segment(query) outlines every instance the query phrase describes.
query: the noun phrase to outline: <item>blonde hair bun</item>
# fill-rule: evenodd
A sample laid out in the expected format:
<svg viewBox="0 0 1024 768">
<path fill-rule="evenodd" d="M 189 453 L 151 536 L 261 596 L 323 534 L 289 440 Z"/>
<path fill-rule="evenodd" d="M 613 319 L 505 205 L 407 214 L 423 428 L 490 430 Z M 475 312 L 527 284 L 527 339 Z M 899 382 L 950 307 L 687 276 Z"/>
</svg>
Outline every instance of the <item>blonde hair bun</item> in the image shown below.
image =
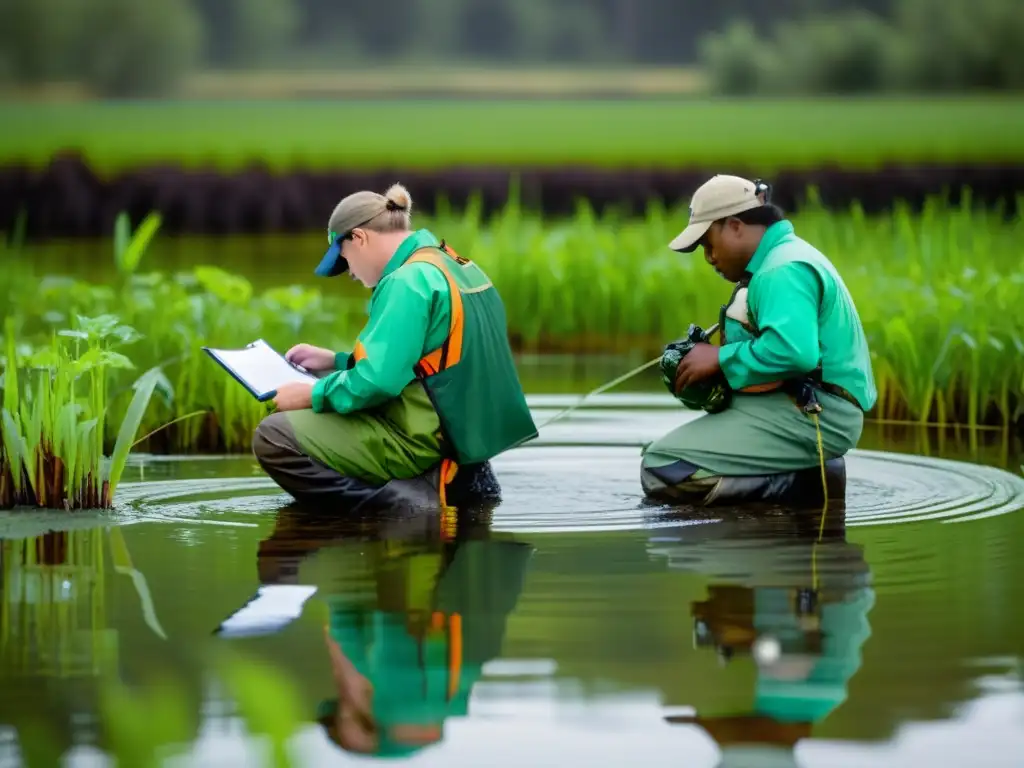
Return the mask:
<svg viewBox="0 0 1024 768">
<path fill-rule="evenodd" d="M 396 183 L 391 186 L 385 194 L 386 200 L 396 209 L 405 212 L 411 211 L 412 203 L 411 195 L 408 191 L 402 184 Z"/>
</svg>

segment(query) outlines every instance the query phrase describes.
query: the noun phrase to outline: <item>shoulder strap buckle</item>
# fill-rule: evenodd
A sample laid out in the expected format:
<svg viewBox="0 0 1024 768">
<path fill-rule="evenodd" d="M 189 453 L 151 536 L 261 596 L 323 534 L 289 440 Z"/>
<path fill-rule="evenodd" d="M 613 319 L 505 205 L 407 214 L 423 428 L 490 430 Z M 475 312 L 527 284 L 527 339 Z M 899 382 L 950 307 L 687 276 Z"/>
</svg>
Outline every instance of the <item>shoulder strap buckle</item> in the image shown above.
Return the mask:
<svg viewBox="0 0 1024 768">
<path fill-rule="evenodd" d="M 439 249 L 452 258 L 461 265 L 465 265 L 471 262 L 470 260 L 462 257 L 449 246 L 444 238 L 442 239 L 439 246 Z"/>
</svg>

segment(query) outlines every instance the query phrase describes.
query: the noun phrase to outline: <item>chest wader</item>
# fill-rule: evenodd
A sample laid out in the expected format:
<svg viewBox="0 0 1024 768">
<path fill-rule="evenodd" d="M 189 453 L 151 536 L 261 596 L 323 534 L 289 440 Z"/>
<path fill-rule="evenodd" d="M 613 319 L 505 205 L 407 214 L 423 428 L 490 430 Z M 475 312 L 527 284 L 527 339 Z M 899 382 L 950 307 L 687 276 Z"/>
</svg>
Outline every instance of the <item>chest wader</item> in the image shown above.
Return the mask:
<svg viewBox="0 0 1024 768">
<path fill-rule="evenodd" d="M 475 263 L 458 255 L 444 240 L 437 248 L 427 247 L 416 251 L 406 263 L 427 263 L 442 271 L 449 285 L 452 306 L 449 333 L 442 345 L 422 358 L 415 367 L 416 382 L 411 386 L 421 386 L 437 415 L 441 459 L 437 466 L 415 479 L 390 481 L 381 491 L 390 505 L 411 499 L 417 507 L 480 506 L 500 500 L 500 487 L 489 462 L 492 458 L 537 436 L 537 430 L 523 394 L 508 340 L 504 306 L 489 278 Z M 349 364 L 354 365 L 361 351 L 358 347 Z"/>
<path fill-rule="evenodd" d="M 697 389 L 688 388 L 677 396 L 688 408 L 708 410 L 707 415 L 683 425 L 646 448 L 641 471 L 642 489 L 649 498 L 668 503 L 687 503 L 702 506 L 724 506 L 760 502 L 812 507 L 845 498 L 846 473 L 844 455 L 853 445 L 848 435 L 859 435 L 864 414 L 850 394 L 821 382 L 820 368 L 808 376 L 734 390 L 729 389 L 722 374 Z M 760 333 L 745 311 L 748 278 L 739 282 L 719 317 L 720 345 L 756 338 Z M 702 333 L 700 328 L 692 328 L 690 336 Z"/>
<path fill-rule="evenodd" d="M 254 450 L 264 470 L 285 490 L 302 502 L 332 503 L 332 512 L 392 509 L 433 509 L 450 506 L 488 506 L 500 501 L 500 488 L 489 459 L 536 436 L 537 431 L 523 395 L 507 337 L 504 307 L 490 280 L 477 265 L 459 256 L 443 242 L 438 246 L 416 250 L 405 263 L 427 262 L 442 271 L 450 287 L 451 311 L 449 332 L 441 346 L 424 356 L 414 368 L 415 378 L 398 398 L 375 409 L 345 415 L 296 412 L 273 414 L 262 422 L 254 438 Z M 350 369 L 367 354 L 358 342 L 347 364 Z M 337 428 L 332 434 L 315 435 L 316 426 Z M 296 429 L 295 419 L 301 419 L 310 429 Z M 413 436 L 398 427 L 416 425 Z"/>
</svg>

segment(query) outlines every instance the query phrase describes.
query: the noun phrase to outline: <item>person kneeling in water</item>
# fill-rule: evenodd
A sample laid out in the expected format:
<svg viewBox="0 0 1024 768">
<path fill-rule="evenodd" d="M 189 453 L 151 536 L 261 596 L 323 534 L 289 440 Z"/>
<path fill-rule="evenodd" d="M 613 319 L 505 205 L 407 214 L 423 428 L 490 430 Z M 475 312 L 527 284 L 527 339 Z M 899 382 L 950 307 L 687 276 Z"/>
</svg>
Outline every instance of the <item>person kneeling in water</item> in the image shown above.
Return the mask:
<svg viewBox="0 0 1024 768">
<path fill-rule="evenodd" d="M 405 188 L 396 184 L 384 195 L 364 190 L 342 199 L 329 219 L 329 249 L 314 274 L 329 278 L 346 272 L 372 290 L 368 320 L 349 355 L 301 343 L 287 351 L 285 358 L 321 376 L 315 384 L 291 383 L 280 388 L 273 402 L 278 410 L 260 422 L 253 439 L 253 451 L 264 470 L 295 499 L 423 505 L 447 504 L 445 489 L 457 473 L 460 480 L 452 487 L 492 498 L 499 492 L 488 460 L 537 436 L 537 430 L 527 406 L 508 341 L 504 305 L 486 274 L 474 262 L 462 257 L 426 229 L 410 229 L 411 198 Z"/>
<path fill-rule="evenodd" d="M 707 504 L 754 500 L 776 501 L 798 492 L 801 477 L 815 483 L 814 492 L 822 488 L 820 463 L 826 463 L 828 498 L 845 493 L 845 454 L 856 446 L 862 432 L 864 413 L 874 406 L 877 396 L 865 334 L 853 300 L 830 259 L 799 237 L 780 209 L 768 201 L 768 185 L 734 176 L 716 175 L 697 190 L 691 201 L 689 225 L 668 245 L 674 251 L 690 253 L 702 245 L 706 262 L 736 287 L 719 320 L 720 346 L 697 342 L 681 359 L 675 372 L 675 394 L 719 381 L 729 397 L 728 406 L 684 424 L 645 448 L 640 479 L 646 495 L 662 500 L 690 500 Z"/>
</svg>

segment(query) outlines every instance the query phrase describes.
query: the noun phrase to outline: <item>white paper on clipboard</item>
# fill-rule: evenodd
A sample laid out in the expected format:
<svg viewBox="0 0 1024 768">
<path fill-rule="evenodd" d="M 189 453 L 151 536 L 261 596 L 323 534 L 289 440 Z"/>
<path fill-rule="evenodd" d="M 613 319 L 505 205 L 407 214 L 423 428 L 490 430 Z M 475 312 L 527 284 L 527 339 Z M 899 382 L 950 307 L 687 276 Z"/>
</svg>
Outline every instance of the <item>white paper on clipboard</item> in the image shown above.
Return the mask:
<svg viewBox="0 0 1024 768">
<path fill-rule="evenodd" d="M 212 356 L 259 399 L 271 396 L 282 385 L 291 382 L 315 383 L 317 378 L 299 367 L 293 365 L 263 340 L 259 339 L 243 349 L 216 349 L 203 347 Z"/>
</svg>

